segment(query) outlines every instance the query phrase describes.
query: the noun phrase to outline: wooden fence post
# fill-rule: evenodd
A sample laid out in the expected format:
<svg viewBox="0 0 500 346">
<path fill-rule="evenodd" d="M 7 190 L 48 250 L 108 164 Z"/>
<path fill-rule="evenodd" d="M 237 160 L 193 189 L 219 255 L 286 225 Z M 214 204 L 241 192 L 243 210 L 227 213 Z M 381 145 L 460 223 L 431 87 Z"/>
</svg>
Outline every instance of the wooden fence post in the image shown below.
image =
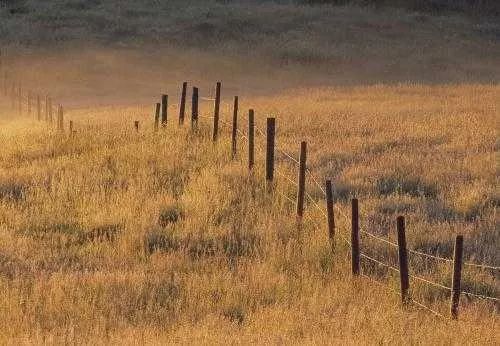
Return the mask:
<svg viewBox="0 0 500 346">
<path fill-rule="evenodd" d="M 250 109 L 249 111 L 248 118 L 248 166 L 249 170 L 252 170 L 254 165 L 255 151 L 254 143 L 255 133 L 254 113 L 254 109 Z"/>
<path fill-rule="evenodd" d="M 41 119 L 41 102 L 40 97 L 41 96 L 37 95 L 37 100 L 36 98 L 37 106 L 37 120 L 40 121 Z"/>
<path fill-rule="evenodd" d="M 454 253 L 453 270 L 452 286 L 451 299 L 451 306 L 450 304 L 451 315 L 453 319 L 458 319 L 459 309 L 459 305 L 461 290 L 461 273 L 462 269 L 463 247 L 463 235 L 457 235 L 455 241 Z"/>
<path fill-rule="evenodd" d="M 137 121 L 134 121 L 134 129 L 135 127 L 136 132 L 139 132 L 139 121 L 135 120 Z"/>
<path fill-rule="evenodd" d="M 305 184 L 306 167 L 307 153 L 307 142 L 303 141 L 302 140 L 300 150 L 299 166 L 298 181 L 298 189 L 296 205 L 296 211 L 298 219 L 302 219 L 304 211 Z"/>
<path fill-rule="evenodd" d="M 167 125 L 167 121 L 168 113 L 167 115 L 168 109 L 168 95 L 163 94 L 161 98 L 161 121 L 162 127 L 165 127 Z"/>
<path fill-rule="evenodd" d="M 61 104 L 60 106 L 59 104 L 58 109 L 57 126 L 59 131 L 64 132 L 64 121 L 63 108 Z M 52 119 L 51 120 L 52 122 Z"/>
<path fill-rule="evenodd" d="M 266 186 L 268 192 L 272 191 L 272 187 L 274 178 L 274 165 L 275 143 L 275 118 L 267 118 L 267 122 L 266 151 Z"/>
<path fill-rule="evenodd" d="M 159 128 L 159 124 L 160 112 L 161 105 L 160 103 L 156 103 L 155 111 L 154 126 L 154 131 L 157 132 Z"/>
<path fill-rule="evenodd" d="M 31 115 L 32 110 L 32 106 L 31 93 L 29 90 L 27 93 L 27 111 L 28 115 Z"/>
<path fill-rule="evenodd" d="M 399 263 L 400 277 L 401 289 L 402 303 L 404 304 L 408 303 L 409 299 L 409 279 L 408 260 L 406 240 L 405 231 L 405 220 L 403 216 L 399 216 L 397 219 L 397 225 L 398 247 Z"/>
<path fill-rule="evenodd" d="M 359 210 L 358 199 L 354 198 L 352 201 L 352 209 L 351 220 L 352 224 L 351 231 L 351 254 L 352 274 L 357 277 L 360 273 L 360 265 L 359 242 Z"/>
<path fill-rule="evenodd" d="M 216 91 L 214 107 L 213 129 L 213 133 L 212 140 L 216 141 L 218 136 L 219 122 L 220 103 L 221 99 L 221 82 L 217 82 L 216 87 Z"/>
<path fill-rule="evenodd" d="M 187 82 L 183 82 L 181 96 L 179 111 L 179 125 L 183 125 L 185 116 L 186 95 L 187 93 Z"/>
<path fill-rule="evenodd" d="M 192 96 L 191 122 L 192 128 L 193 130 L 197 128 L 198 120 L 198 95 L 199 91 L 197 87 L 193 87 Z"/>
<path fill-rule="evenodd" d="M 232 141 L 231 143 L 232 145 L 231 156 L 233 160 L 236 157 L 237 153 L 237 130 L 238 110 L 238 96 L 235 96 L 234 99 L 233 111 L 232 128 Z"/>
<path fill-rule="evenodd" d="M 71 119 L 69 122 L 69 130 L 70 136 L 72 136 L 74 131 L 73 128 L 74 128 L 73 123 L 73 122 Z"/>
<path fill-rule="evenodd" d="M 18 111 L 19 115 L 22 115 L 22 108 L 23 102 L 22 89 L 20 85 L 18 88 Z"/>
<path fill-rule="evenodd" d="M 328 233 L 331 246 L 332 249 L 336 248 L 335 247 L 335 225 L 334 212 L 333 193 L 331 180 L 326 180 L 326 201 L 327 207 L 328 229 Z"/>
</svg>

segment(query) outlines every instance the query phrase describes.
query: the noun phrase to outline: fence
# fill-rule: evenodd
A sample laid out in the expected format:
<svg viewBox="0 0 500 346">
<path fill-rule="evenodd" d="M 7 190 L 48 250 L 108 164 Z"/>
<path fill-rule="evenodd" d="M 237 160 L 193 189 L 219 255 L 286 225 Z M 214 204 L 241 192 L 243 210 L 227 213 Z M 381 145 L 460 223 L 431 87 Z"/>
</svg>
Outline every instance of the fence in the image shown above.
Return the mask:
<svg viewBox="0 0 500 346">
<path fill-rule="evenodd" d="M 305 212 L 306 200 L 326 218 L 326 230 L 332 251 L 335 249 L 337 236 L 351 249 L 351 272 L 354 277 L 363 277 L 394 291 L 362 270 L 361 261 L 366 261 L 398 274 L 400 281 L 400 290 L 395 292 L 401 296 L 402 305 L 413 304 L 439 317 L 448 318 L 443 314 L 410 296 L 410 283 L 418 281 L 433 288 L 444 290 L 450 294 L 450 317 L 457 320 L 459 313 L 460 296 L 489 301 L 496 305 L 500 302 L 499 298 L 463 290 L 461 284 L 463 267 L 499 272 L 500 266 L 468 262 L 464 262 L 463 235 L 456 235 L 453 258 L 448 258 L 407 248 L 405 220 L 403 216 L 398 216 L 396 221 L 397 244 L 364 229 L 360 222 L 359 201 L 355 197 L 351 202 L 351 214 L 349 218 L 333 201 L 332 180 L 325 180 L 324 185 L 319 183 L 319 180 L 307 166 L 307 142 L 300 142 L 300 155 L 298 159 L 288 152 L 275 145 L 277 120 L 271 117 L 267 119 L 267 127 L 264 131 L 255 125 L 254 110 L 250 109 L 248 113 L 248 123 L 246 132 L 238 128 L 239 112 L 239 96 L 234 97 L 232 120 L 231 124 L 220 119 L 221 93 L 221 83 L 217 82 L 216 87 L 215 98 L 201 98 L 202 101 L 214 102 L 214 112 L 212 117 L 199 113 L 199 89 L 193 86 L 191 105 L 191 126 L 193 131 L 197 131 L 199 119 L 207 119 L 213 123 L 211 140 L 217 143 L 220 133 L 220 123 L 231 129 L 231 159 L 235 160 L 238 149 L 238 138 L 248 141 L 248 170 L 255 170 L 255 148 L 265 153 L 265 180 L 267 193 L 279 195 L 294 205 L 297 219 L 301 224 L 306 217 L 318 228 L 317 222 Z M 5 70 L 3 76 L 3 94 L 9 98 L 12 109 L 17 110 L 18 114 L 35 115 L 35 119 L 52 124 L 54 109 L 52 100 L 48 95 L 44 99 L 38 94 L 23 90 L 19 84 L 9 79 Z M 451 287 L 411 273 L 408 258 L 412 255 L 453 266 Z M 360 250 L 361 240 L 360 234 L 389 247 L 398 250 L 398 268 Z M 155 104 L 153 117 L 154 131 L 159 131 L 159 123 L 164 128 L 168 123 L 168 95 L 161 95 L 161 101 Z M 297 187 L 296 199 L 293 200 L 275 188 L 276 176 Z M 297 181 L 286 175 L 276 164 L 276 153 L 297 168 Z M 178 121 L 178 125 L 183 126 L 185 117 L 187 90 L 188 85 L 185 81 L 182 85 Z M 320 190 L 325 202 L 324 209 L 311 195 L 306 189 L 306 178 Z M 57 128 L 60 133 L 64 133 L 64 119 L 63 108 L 60 104 L 57 108 Z M 336 221 L 337 216 L 341 216 L 346 224 L 351 224 L 350 230 L 341 229 Z M 74 135 L 74 124 L 69 121 L 69 134 Z M 134 129 L 139 132 L 139 121 L 134 121 Z M 3 67 L 0 53 L 0 68 Z M 256 141 L 258 137 L 265 145 Z"/>
</svg>

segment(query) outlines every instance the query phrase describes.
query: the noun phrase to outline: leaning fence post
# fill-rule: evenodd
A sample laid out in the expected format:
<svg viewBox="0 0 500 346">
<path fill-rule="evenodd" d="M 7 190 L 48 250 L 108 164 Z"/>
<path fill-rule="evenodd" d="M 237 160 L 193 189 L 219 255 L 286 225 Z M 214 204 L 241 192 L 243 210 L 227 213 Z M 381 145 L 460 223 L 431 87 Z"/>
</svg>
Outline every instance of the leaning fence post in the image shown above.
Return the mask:
<svg viewBox="0 0 500 346">
<path fill-rule="evenodd" d="M 168 95 L 163 94 L 161 100 L 161 121 L 162 127 L 165 127 L 167 123 L 168 99 Z"/>
<path fill-rule="evenodd" d="M 255 136 L 254 135 L 255 133 L 254 112 L 253 108 L 249 110 L 248 121 L 248 167 L 251 171 L 254 165 L 255 152 L 254 141 Z"/>
<path fill-rule="evenodd" d="M 272 186 L 274 178 L 274 165 L 275 143 L 275 118 L 267 118 L 267 122 L 266 151 L 266 184 L 267 190 L 269 193 L 272 189 Z"/>
<path fill-rule="evenodd" d="M 455 241 L 454 253 L 453 270 L 452 286 L 451 299 L 451 306 L 450 304 L 451 315 L 453 319 L 458 319 L 459 308 L 459 304 L 461 291 L 461 274 L 462 268 L 463 246 L 463 235 L 457 235 Z"/>
<path fill-rule="evenodd" d="M 328 233 L 331 246 L 332 249 L 336 248 L 335 247 L 335 225 L 334 212 L 333 193 L 331 180 L 326 180 L 326 199 L 327 209 L 328 229 Z"/>
<path fill-rule="evenodd" d="M 216 91 L 214 107 L 213 129 L 213 133 L 212 140 L 216 141 L 218 136 L 219 120 L 220 105 L 221 93 L 221 82 L 217 82 L 216 87 Z"/>
<path fill-rule="evenodd" d="M 236 156 L 237 152 L 237 128 L 238 108 L 238 96 L 235 96 L 234 99 L 233 113 L 232 126 L 232 138 L 231 145 L 232 143 L 231 156 L 233 160 Z"/>
<path fill-rule="evenodd" d="M 352 201 L 352 209 L 351 220 L 352 224 L 351 231 L 351 256 L 352 274 L 357 277 L 360 273 L 360 265 L 359 242 L 359 210 L 358 199 L 354 198 Z"/>
<path fill-rule="evenodd" d="M 199 91 L 197 87 L 193 87 L 192 96 L 191 123 L 192 128 L 193 130 L 197 128 L 198 118 L 198 95 Z"/>
<path fill-rule="evenodd" d="M 155 113 L 154 124 L 154 131 L 157 132 L 159 127 L 159 123 L 160 113 L 161 104 L 160 103 L 156 103 Z"/>
<path fill-rule="evenodd" d="M 183 82 L 181 96 L 179 111 L 179 125 L 183 125 L 185 116 L 186 95 L 187 93 L 187 82 Z"/>
<path fill-rule="evenodd" d="M 397 219 L 397 227 L 398 245 L 399 265 L 400 275 L 401 291 L 402 301 L 405 305 L 409 300 L 409 281 L 408 260 L 406 240 L 405 231 L 405 220 L 403 216 L 399 216 Z"/>
<path fill-rule="evenodd" d="M 298 179 L 298 189 L 296 205 L 296 211 L 298 219 L 302 219 L 304 211 L 305 184 L 306 163 L 307 155 L 307 142 L 303 141 L 302 140 L 300 150 L 299 168 Z"/>
</svg>

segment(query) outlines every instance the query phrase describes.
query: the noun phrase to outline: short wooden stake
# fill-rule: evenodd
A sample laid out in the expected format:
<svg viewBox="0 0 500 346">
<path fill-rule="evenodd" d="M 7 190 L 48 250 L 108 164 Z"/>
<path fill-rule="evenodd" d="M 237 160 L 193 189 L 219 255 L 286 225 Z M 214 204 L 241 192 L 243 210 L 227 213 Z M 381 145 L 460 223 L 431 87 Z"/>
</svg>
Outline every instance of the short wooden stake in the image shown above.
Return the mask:
<svg viewBox="0 0 500 346">
<path fill-rule="evenodd" d="M 216 91 L 214 107 L 213 129 L 212 141 L 216 141 L 218 136 L 219 122 L 220 103 L 221 99 L 221 83 L 217 81 L 216 87 Z"/>
<path fill-rule="evenodd" d="M 304 140 L 302 143 L 301 141 L 300 154 L 299 164 L 298 181 L 298 189 L 296 205 L 296 211 L 298 219 L 302 219 L 304 212 L 304 208 L 305 186 L 306 170 L 307 148 L 307 144 Z"/>
<path fill-rule="evenodd" d="M 249 110 L 248 121 L 248 166 L 249 170 L 252 170 L 254 165 L 255 151 L 254 143 L 255 133 L 254 112 L 253 108 Z"/>
<path fill-rule="evenodd" d="M 457 235 L 455 241 L 454 253 L 453 272 L 452 284 L 451 301 L 450 307 L 452 319 L 458 319 L 459 309 L 460 296 L 461 292 L 461 274 L 462 270 L 463 248 L 463 235 Z"/>
<path fill-rule="evenodd" d="M 232 128 L 231 155 L 232 159 L 236 158 L 237 152 L 237 131 L 238 111 L 238 96 L 235 96 L 234 99 L 233 111 Z"/>
<path fill-rule="evenodd" d="M 351 220 L 352 224 L 351 231 L 351 256 L 352 274 L 357 277 L 360 273 L 360 256 L 359 249 L 360 251 L 359 240 L 359 210 L 358 199 L 354 198 L 356 199 L 352 199 L 352 207 Z"/>
<path fill-rule="evenodd" d="M 192 96 L 191 123 L 192 128 L 193 130 L 197 128 L 198 122 L 198 95 L 199 91 L 197 87 L 193 87 Z"/>
<path fill-rule="evenodd" d="M 187 91 L 187 82 L 183 82 L 181 96 L 179 111 L 179 125 L 183 125 L 185 116 L 186 97 Z"/>
<path fill-rule="evenodd" d="M 272 186 L 274 178 L 274 165 L 275 143 L 275 118 L 267 118 L 266 154 L 266 182 L 267 190 L 269 193 L 272 189 Z"/>
<path fill-rule="evenodd" d="M 161 105 L 160 103 L 156 103 L 155 111 L 154 126 L 154 131 L 157 132 L 159 128 L 159 124 L 160 114 Z"/>
<path fill-rule="evenodd" d="M 134 121 L 134 127 L 137 133 L 139 130 L 139 121 L 135 120 L 137 121 Z"/>
<path fill-rule="evenodd" d="M 399 216 L 397 219 L 397 225 L 398 247 L 400 277 L 401 289 L 402 303 L 406 305 L 409 301 L 409 279 L 408 260 L 406 240 L 405 231 L 405 220 L 403 216 Z"/>
<path fill-rule="evenodd" d="M 328 233 L 331 246 L 332 249 L 336 248 L 335 247 L 335 226 L 334 211 L 333 192 L 331 180 L 326 180 L 326 198 L 328 229 Z"/>
<path fill-rule="evenodd" d="M 167 125 L 167 121 L 168 113 L 167 115 L 168 109 L 168 95 L 163 94 L 161 100 L 161 121 L 162 127 L 165 127 Z"/>
</svg>

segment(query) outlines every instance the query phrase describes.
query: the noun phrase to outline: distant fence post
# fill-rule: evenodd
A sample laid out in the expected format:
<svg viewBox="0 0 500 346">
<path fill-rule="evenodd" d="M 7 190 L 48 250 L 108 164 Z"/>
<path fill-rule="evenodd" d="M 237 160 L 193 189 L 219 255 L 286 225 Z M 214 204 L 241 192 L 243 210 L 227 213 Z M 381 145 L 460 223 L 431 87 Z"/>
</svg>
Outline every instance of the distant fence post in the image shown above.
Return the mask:
<svg viewBox="0 0 500 346">
<path fill-rule="evenodd" d="M 154 124 L 154 131 L 157 132 L 159 128 L 159 124 L 160 112 L 161 105 L 160 103 L 156 103 L 155 111 Z"/>
<path fill-rule="evenodd" d="M 137 121 L 134 121 L 134 129 L 135 127 L 136 132 L 139 132 L 139 121 L 135 120 Z"/>
<path fill-rule="evenodd" d="M 298 219 L 302 219 L 304 212 L 304 208 L 305 186 L 306 162 L 307 158 L 307 142 L 303 141 L 302 140 L 300 150 L 299 166 L 298 181 L 298 189 L 296 205 L 296 211 Z"/>
<path fill-rule="evenodd" d="M 187 91 L 187 82 L 183 82 L 182 87 L 180 104 L 179 111 L 179 125 L 183 125 L 185 116 L 186 97 Z"/>
<path fill-rule="evenodd" d="M 213 133 L 212 140 L 216 141 L 218 136 L 219 122 L 220 103 L 221 99 L 221 82 L 217 82 L 216 87 L 216 91 L 214 107 L 213 129 Z"/>
<path fill-rule="evenodd" d="M 238 96 L 235 96 L 234 99 L 233 112 L 232 127 L 232 131 L 231 152 L 231 156 L 233 160 L 236 157 L 237 153 L 237 131 L 238 111 L 238 106 L 239 108 L 238 101 Z"/>
<path fill-rule="evenodd" d="M 32 102 L 31 93 L 29 90 L 27 93 L 27 111 L 28 115 L 31 115 L 32 111 Z"/>
<path fill-rule="evenodd" d="M 73 122 L 71 119 L 69 122 L 69 130 L 70 136 L 72 136 L 74 131 L 73 129 L 74 127 Z"/>
<path fill-rule="evenodd" d="M 61 104 L 60 106 L 59 104 L 58 109 L 57 126 L 59 131 L 64 132 L 64 121 L 63 108 Z"/>
<path fill-rule="evenodd" d="M 333 193 L 331 180 L 326 180 L 326 197 L 328 225 L 328 233 L 331 246 L 332 250 L 333 249 L 335 248 L 335 225 L 334 212 Z"/>
<path fill-rule="evenodd" d="M 352 200 L 351 227 L 351 260 L 352 274 L 357 277 L 360 273 L 360 265 L 359 242 L 359 210 L 358 199 L 354 198 Z"/>
<path fill-rule="evenodd" d="M 267 118 L 267 122 L 266 151 L 266 186 L 268 192 L 272 191 L 272 187 L 274 178 L 274 165 L 275 143 L 275 118 Z"/>
<path fill-rule="evenodd" d="M 191 125 L 193 130 L 197 128 L 198 118 L 198 95 L 199 91 L 197 87 L 193 87 L 192 96 Z"/>
<path fill-rule="evenodd" d="M 38 94 L 36 99 L 37 105 L 37 120 L 40 121 L 41 119 L 41 102 L 40 97 Z"/>
<path fill-rule="evenodd" d="M 168 113 L 167 115 L 168 109 L 168 95 L 163 94 L 161 98 L 161 121 L 162 127 L 165 127 L 167 123 L 167 121 Z"/>
<path fill-rule="evenodd" d="M 19 115 L 22 115 L 23 97 L 22 94 L 22 89 L 20 85 L 18 88 L 18 111 Z"/>
<path fill-rule="evenodd" d="M 255 152 L 254 141 L 255 135 L 254 110 L 250 108 L 248 116 L 248 166 L 249 170 L 252 170 L 254 165 Z"/>
<path fill-rule="evenodd" d="M 459 305 L 461 290 L 461 273 L 462 269 L 463 247 L 463 235 L 457 235 L 455 241 L 454 253 L 453 268 L 452 288 L 451 297 L 451 306 L 450 304 L 451 315 L 453 319 L 458 319 L 459 309 Z"/>
<path fill-rule="evenodd" d="M 406 240 L 405 231 L 405 220 L 403 216 L 399 216 L 397 219 L 397 225 L 398 247 L 400 277 L 401 289 L 402 303 L 406 305 L 409 301 L 409 281 L 408 260 Z"/>
</svg>

